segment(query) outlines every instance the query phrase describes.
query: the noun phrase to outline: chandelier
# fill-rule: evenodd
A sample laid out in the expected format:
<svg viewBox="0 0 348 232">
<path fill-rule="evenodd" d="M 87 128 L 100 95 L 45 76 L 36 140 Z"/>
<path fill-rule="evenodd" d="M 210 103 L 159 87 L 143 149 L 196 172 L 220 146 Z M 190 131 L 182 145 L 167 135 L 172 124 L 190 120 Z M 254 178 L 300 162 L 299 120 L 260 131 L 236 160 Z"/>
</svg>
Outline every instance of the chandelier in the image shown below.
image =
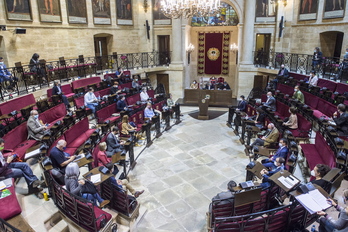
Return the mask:
<svg viewBox="0 0 348 232">
<path fill-rule="evenodd" d="M 162 12 L 166 17 L 171 18 L 181 18 L 179 17 L 189 18 L 194 16 L 198 17 L 213 16 L 219 13 L 220 13 L 221 8 L 220 4 L 220 0 L 162 0 L 161 2 L 161 6 Z"/>
</svg>

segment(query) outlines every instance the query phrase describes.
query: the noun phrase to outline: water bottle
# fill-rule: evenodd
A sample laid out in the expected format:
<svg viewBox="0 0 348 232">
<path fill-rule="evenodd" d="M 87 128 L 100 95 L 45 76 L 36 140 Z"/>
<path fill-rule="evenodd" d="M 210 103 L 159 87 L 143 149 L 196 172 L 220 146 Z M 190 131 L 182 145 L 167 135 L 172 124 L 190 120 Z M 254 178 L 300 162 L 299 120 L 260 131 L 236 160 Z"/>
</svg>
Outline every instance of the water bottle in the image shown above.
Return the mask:
<svg viewBox="0 0 348 232">
<path fill-rule="evenodd" d="M 311 229 L 311 232 L 316 232 L 316 226 L 314 224 Z"/>
</svg>

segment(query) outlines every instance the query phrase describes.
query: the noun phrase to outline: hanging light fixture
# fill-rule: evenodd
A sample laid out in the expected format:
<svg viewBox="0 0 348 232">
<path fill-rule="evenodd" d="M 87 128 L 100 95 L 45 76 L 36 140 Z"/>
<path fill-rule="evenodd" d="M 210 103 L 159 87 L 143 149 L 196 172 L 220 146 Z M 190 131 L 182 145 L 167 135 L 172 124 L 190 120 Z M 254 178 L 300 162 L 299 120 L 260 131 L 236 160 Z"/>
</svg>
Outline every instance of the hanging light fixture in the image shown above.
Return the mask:
<svg viewBox="0 0 348 232">
<path fill-rule="evenodd" d="M 194 16 L 198 17 L 213 16 L 219 13 L 220 13 L 221 8 L 220 4 L 220 0 L 162 0 L 161 3 L 161 7 L 162 13 L 166 16 L 170 18 L 181 18 L 179 17 L 189 18 Z"/>
</svg>

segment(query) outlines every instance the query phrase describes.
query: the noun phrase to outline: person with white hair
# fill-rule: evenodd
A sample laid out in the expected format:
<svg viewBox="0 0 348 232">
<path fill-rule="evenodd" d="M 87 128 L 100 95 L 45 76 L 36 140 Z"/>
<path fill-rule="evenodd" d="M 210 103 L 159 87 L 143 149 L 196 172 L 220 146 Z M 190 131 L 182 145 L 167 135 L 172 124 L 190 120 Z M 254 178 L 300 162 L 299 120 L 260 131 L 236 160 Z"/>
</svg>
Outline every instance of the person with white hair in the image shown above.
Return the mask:
<svg viewBox="0 0 348 232">
<path fill-rule="evenodd" d="M 66 168 L 65 173 L 65 184 L 66 188 L 69 192 L 73 194 L 84 198 L 93 202 L 94 205 L 97 205 L 97 201 L 99 203 L 99 207 L 102 208 L 110 202 L 109 200 L 105 200 L 101 198 L 95 187 L 91 182 L 87 183 L 87 181 L 82 179 L 80 181 L 78 178 L 80 173 L 78 165 L 75 163 L 69 163 Z"/>
<path fill-rule="evenodd" d="M 50 153 L 50 157 L 52 161 L 52 164 L 53 168 L 56 168 L 60 170 L 63 175 L 65 172 L 66 166 L 74 160 L 76 156 L 75 155 L 69 156 L 71 155 L 63 151 L 66 149 L 67 142 L 64 140 L 59 140 L 57 144 L 54 148 L 51 149 Z"/>
<path fill-rule="evenodd" d="M 40 141 L 43 138 L 45 130 L 47 130 L 47 126 L 42 123 L 39 119 L 39 114 L 37 110 L 33 110 L 30 112 L 30 116 L 27 122 L 28 138 L 28 139 L 32 139 Z"/>
</svg>

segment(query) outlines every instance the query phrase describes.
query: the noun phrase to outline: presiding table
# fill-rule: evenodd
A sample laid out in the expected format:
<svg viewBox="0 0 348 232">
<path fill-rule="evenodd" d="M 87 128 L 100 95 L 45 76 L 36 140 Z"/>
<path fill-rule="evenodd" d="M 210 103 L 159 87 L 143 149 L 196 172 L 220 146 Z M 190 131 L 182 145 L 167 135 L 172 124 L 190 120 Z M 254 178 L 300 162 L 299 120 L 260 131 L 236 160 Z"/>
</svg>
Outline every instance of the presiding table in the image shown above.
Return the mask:
<svg viewBox="0 0 348 232">
<path fill-rule="evenodd" d="M 228 106 L 232 104 L 232 90 L 211 90 L 191 89 L 185 89 L 184 92 L 184 104 L 192 104 L 197 105 L 199 100 L 206 98 L 206 95 L 210 95 L 209 104 L 209 106 Z"/>
</svg>

